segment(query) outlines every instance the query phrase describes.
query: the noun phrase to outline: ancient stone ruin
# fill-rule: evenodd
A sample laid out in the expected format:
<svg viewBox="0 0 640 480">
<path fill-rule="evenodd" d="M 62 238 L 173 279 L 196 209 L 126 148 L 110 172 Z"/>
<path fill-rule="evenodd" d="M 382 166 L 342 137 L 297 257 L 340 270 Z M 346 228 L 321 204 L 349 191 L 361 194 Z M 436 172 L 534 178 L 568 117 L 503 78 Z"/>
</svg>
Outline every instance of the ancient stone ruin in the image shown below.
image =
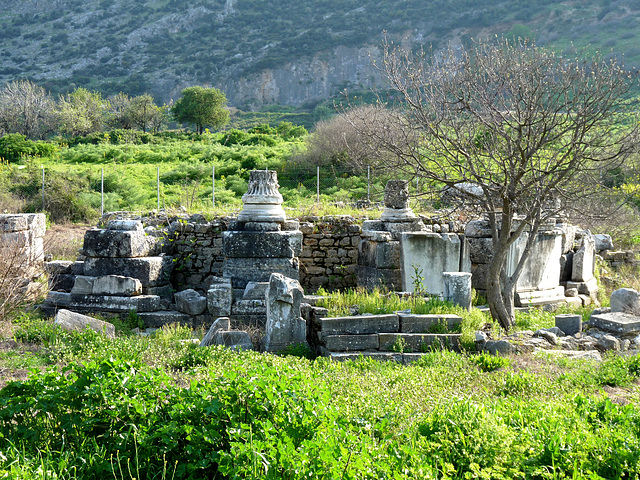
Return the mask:
<svg viewBox="0 0 640 480">
<path fill-rule="evenodd" d="M 76 262 L 48 262 L 51 290 L 43 309 L 54 313 L 57 309 L 125 315 L 133 311 L 148 329 L 172 323 L 211 328 L 204 343 L 249 348 L 250 338 L 237 327 L 248 326 L 265 330 L 264 343 L 253 347 L 275 352 L 305 341 L 331 358 L 344 359 L 357 352 L 383 357 L 418 354 L 434 342 L 457 349 L 458 337 L 430 337 L 430 318 L 418 319 L 407 313 L 392 314 L 392 327 L 384 327 L 386 319 L 367 318 L 364 331 L 357 316 L 339 321 L 326 318 L 310 296 L 319 286 L 330 286 L 335 276 L 337 286 L 380 286 L 389 290 L 438 295 L 468 309 L 471 305 L 471 285 L 482 293 L 486 267 L 491 257 L 491 237 L 486 221 L 476 220 L 454 229 L 451 222 L 439 224 L 415 214 L 408 205 L 408 182 L 391 180 L 386 186 L 384 210 L 379 220 L 365 220 L 361 226 L 352 217 L 305 218 L 301 224 L 286 217 L 275 171 L 251 171 L 248 192 L 243 197 L 243 208 L 237 218 L 222 218 L 207 222 L 200 214 L 161 220 L 156 218 L 110 219 L 103 227 L 87 231 L 81 254 Z M 558 221 L 541 228 L 517 288 L 517 301 L 524 306 L 570 302 L 582 305 L 592 300 L 597 286 L 592 275 L 595 255 L 594 238 L 587 232 L 579 235 L 577 229 Z M 525 239 L 515 243 L 510 254 L 511 269 L 517 263 Z M 413 321 L 424 324 L 419 329 L 409 326 Z"/>
</svg>

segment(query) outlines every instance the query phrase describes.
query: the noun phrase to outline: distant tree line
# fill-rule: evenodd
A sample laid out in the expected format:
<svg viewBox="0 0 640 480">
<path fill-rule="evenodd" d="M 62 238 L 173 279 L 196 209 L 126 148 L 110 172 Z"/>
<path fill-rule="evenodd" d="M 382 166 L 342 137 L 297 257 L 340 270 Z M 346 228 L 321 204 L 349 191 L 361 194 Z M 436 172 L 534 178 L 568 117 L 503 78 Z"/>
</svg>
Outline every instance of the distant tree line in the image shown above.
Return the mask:
<svg viewBox="0 0 640 480">
<path fill-rule="evenodd" d="M 28 139 L 41 140 L 56 134 L 68 137 L 84 136 L 110 129 L 128 129 L 155 133 L 165 129 L 171 120 L 186 124 L 193 124 L 200 134 L 206 125 L 218 130 L 229 121 L 225 95 L 215 88 L 191 87 L 182 90 L 183 98 L 179 99 L 173 107 L 167 105 L 157 106 L 150 93 L 132 97 L 123 93 L 104 98 L 101 93 L 79 88 L 56 99 L 43 88 L 28 80 L 17 80 L 8 83 L 0 88 L 0 137 L 10 134 L 23 136 Z"/>
</svg>

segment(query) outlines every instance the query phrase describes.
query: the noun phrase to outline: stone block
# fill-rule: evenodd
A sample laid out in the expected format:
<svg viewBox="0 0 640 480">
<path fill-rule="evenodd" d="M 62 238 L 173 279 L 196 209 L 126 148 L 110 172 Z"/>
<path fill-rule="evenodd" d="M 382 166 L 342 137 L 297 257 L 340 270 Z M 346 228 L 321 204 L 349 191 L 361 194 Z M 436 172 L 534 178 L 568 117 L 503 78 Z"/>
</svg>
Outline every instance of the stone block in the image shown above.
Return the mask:
<svg viewBox="0 0 640 480">
<path fill-rule="evenodd" d="M 386 287 L 392 291 L 402 290 L 402 273 L 400 269 L 381 269 L 373 267 L 358 265 L 356 272 L 357 283 L 358 285 L 370 290 L 377 287 Z"/>
<path fill-rule="evenodd" d="M 598 252 L 604 250 L 613 250 L 614 247 L 611 235 L 607 234 L 596 234 L 593 235 L 595 243 L 595 251 Z"/>
<path fill-rule="evenodd" d="M 265 300 L 266 296 L 266 292 L 269 285 L 268 282 L 249 282 L 245 288 L 242 298 L 244 300 Z"/>
<path fill-rule="evenodd" d="M 516 292 L 515 301 L 516 306 L 521 307 L 544 305 L 552 305 L 566 302 L 565 291 L 563 286 L 558 286 L 555 288 L 546 290 L 524 291 Z"/>
<path fill-rule="evenodd" d="M 515 346 L 509 342 L 505 340 L 499 340 L 497 341 L 492 340 L 486 341 L 483 346 L 483 350 L 493 355 L 505 356 L 514 354 L 518 351 Z"/>
<path fill-rule="evenodd" d="M 50 291 L 47 295 L 46 299 L 46 303 L 54 307 L 69 307 L 71 300 L 70 293 L 64 292 L 60 292 Z"/>
<path fill-rule="evenodd" d="M 223 276 L 230 279 L 234 288 L 240 288 L 244 289 L 248 283 L 252 281 L 261 282 L 268 282 L 272 273 L 279 273 L 289 278 L 299 280 L 299 262 L 297 258 L 226 258 L 223 267 Z"/>
<path fill-rule="evenodd" d="M 379 339 L 377 334 L 370 334 L 368 335 L 332 335 L 326 336 L 324 340 L 327 350 L 332 351 L 350 351 L 371 350 L 369 349 L 378 350 L 379 348 Z"/>
<path fill-rule="evenodd" d="M 488 280 L 489 264 L 476 264 L 472 266 L 471 270 L 472 276 L 472 287 L 477 290 L 487 290 Z"/>
<path fill-rule="evenodd" d="M 640 332 L 640 316 L 620 312 L 600 313 L 594 313 L 591 314 L 589 321 L 589 326 L 598 328 L 598 329 L 616 334 L 628 334 L 638 332 Z"/>
<path fill-rule="evenodd" d="M 560 258 L 560 277 L 559 279 L 561 283 L 566 282 L 571 280 L 573 264 L 573 252 L 569 252 L 564 254 Z"/>
<path fill-rule="evenodd" d="M 74 284 L 71 290 L 71 294 L 76 295 L 93 295 L 93 284 L 96 277 L 86 276 L 76 276 Z"/>
<path fill-rule="evenodd" d="M 266 316 L 266 300 L 259 300 L 240 300 L 235 302 L 231 307 L 231 312 L 233 317 L 240 316 L 253 315 L 262 316 Z"/>
<path fill-rule="evenodd" d="M 384 315 L 369 315 L 321 318 L 319 320 L 319 335 L 322 340 L 329 335 L 354 335 L 384 333 L 398 333 L 400 327 L 399 316 L 395 314 L 386 314 Z"/>
<path fill-rule="evenodd" d="M 298 281 L 273 272 L 270 277 L 269 285 L 266 294 L 267 317 L 264 342 L 265 351 L 280 351 L 289 345 L 306 342 L 306 322 L 300 315 L 300 307 L 304 292 Z"/>
<path fill-rule="evenodd" d="M 472 290 L 471 273 L 463 272 L 444 272 L 442 273 L 444 284 L 443 299 L 461 307 L 467 310 L 471 310 L 472 298 Z"/>
<path fill-rule="evenodd" d="M 165 325 L 178 324 L 191 327 L 193 326 L 193 317 L 187 314 L 175 311 L 157 311 L 153 312 L 139 312 L 138 315 L 141 319 L 145 327 L 155 328 L 159 328 Z"/>
<path fill-rule="evenodd" d="M 56 261 L 46 262 L 44 267 L 45 271 L 48 275 L 56 275 L 71 274 L 71 268 L 74 262 L 70 261 L 54 260 Z"/>
<path fill-rule="evenodd" d="M 447 349 L 456 351 L 460 351 L 460 334 L 430 334 L 412 333 L 408 334 L 402 333 L 380 333 L 379 338 L 380 345 L 379 348 L 382 351 L 391 351 L 395 348 L 402 342 L 404 345 L 404 352 L 424 352 L 433 349 Z"/>
<path fill-rule="evenodd" d="M 358 250 L 358 264 L 360 265 L 384 269 L 396 269 L 400 268 L 401 259 L 400 252 L 400 243 L 397 241 L 377 242 L 364 239 L 360 243 Z"/>
<path fill-rule="evenodd" d="M 570 289 L 574 288 L 578 290 L 579 294 L 586 295 L 595 295 L 598 291 L 598 286 L 597 281 L 594 277 L 589 280 L 584 282 L 568 281 L 565 288 Z"/>
<path fill-rule="evenodd" d="M 462 322 L 462 318 L 460 316 L 453 314 L 423 314 L 401 313 L 399 311 L 398 315 L 400 323 L 400 333 L 429 333 L 436 325 L 443 325 L 450 330 L 454 329 L 460 326 Z"/>
<path fill-rule="evenodd" d="M 142 295 L 155 295 L 159 296 L 163 300 L 167 300 L 172 304 L 173 300 L 174 289 L 172 285 L 168 284 L 169 285 L 142 287 Z"/>
<path fill-rule="evenodd" d="M 152 312 L 159 310 L 160 300 L 160 296 L 142 295 L 131 297 L 126 297 L 99 295 L 81 295 L 71 294 L 70 308 L 75 310 L 88 311 L 111 312 L 127 312 L 133 310 L 137 312 Z"/>
<path fill-rule="evenodd" d="M 595 238 L 591 235 L 584 235 L 582 239 L 582 244 L 579 250 L 573 255 L 572 277 L 572 281 L 577 282 L 588 282 L 594 278 L 595 256 Z"/>
<path fill-rule="evenodd" d="M 0 233 L 11 232 L 16 232 L 23 231 L 28 229 L 28 220 L 26 215 L 14 214 L 2 214 L 0 217 Z"/>
<path fill-rule="evenodd" d="M 199 345 L 202 347 L 214 345 L 214 339 L 217 332 L 223 330 L 230 330 L 230 319 L 227 317 L 221 317 L 216 319 L 209 329 L 206 335 L 205 335 Z"/>
<path fill-rule="evenodd" d="M 253 350 L 253 344 L 248 333 L 244 331 L 231 331 L 219 330 L 214 336 L 214 344 L 221 345 L 234 350 Z"/>
<path fill-rule="evenodd" d="M 298 231 L 272 232 L 232 232 L 228 231 L 223 233 L 223 239 L 224 245 L 223 250 L 225 258 L 290 258 L 299 256 L 302 249 L 302 233 Z"/>
<path fill-rule="evenodd" d="M 606 334 L 599 338 L 596 343 L 596 347 L 600 350 L 607 351 L 611 350 L 616 351 L 620 350 L 620 340 L 614 336 Z"/>
<path fill-rule="evenodd" d="M 613 291 L 610 297 L 610 306 L 612 312 L 621 312 L 636 315 L 640 315 L 640 294 L 638 291 L 628 288 L 623 288 Z"/>
<path fill-rule="evenodd" d="M 573 335 L 582 331 L 582 316 L 573 314 L 560 314 L 555 316 L 555 326 L 561 330 L 567 335 Z"/>
<path fill-rule="evenodd" d="M 134 296 L 142 294 L 142 285 L 139 280 L 131 277 L 126 277 L 118 275 L 108 275 L 106 276 L 96 277 L 93 283 L 93 295 L 99 295 L 122 296 Z"/>
<path fill-rule="evenodd" d="M 145 235 L 144 232 L 134 231 L 92 229 L 85 232 L 83 251 L 86 256 L 91 257 L 126 258 L 136 258 L 149 256 L 151 251 L 155 248 L 158 238 Z"/>
<path fill-rule="evenodd" d="M 357 361 L 360 359 L 370 359 L 378 361 L 393 361 L 397 363 L 403 363 L 403 354 L 392 352 L 359 352 L 355 353 L 335 352 L 328 352 L 327 356 L 332 360 L 337 361 Z"/>
<path fill-rule="evenodd" d="M 20 231 L 16 232 L 12 232 L 2 233 L 0 236 L 0 246 L 4 248 L 20 249 L 32 246 L 31 245 L 31 236 L 29 231 Z"/>
<path fill-rule="evenodd" d="M 174 267 L 174 263 L 172 257 L 166 256 L 158 257 L 122 258 L 99 258 L 87 257 L 84 262 L 84 275 L 97 277 L 107 275 L 120 275 L 128 277 L 137 278 L 141 283 L 143 287 L 165 285 L 169 283 L 171 273 Z"/>
<path fill-rule="evenodd" d="M 115 338 L 115 327 L 113 324 L 106 322 L 84 315 L 64 309 L 60 309 L 56 315 L 54 323 L 67 331 L 82 331 L 88 328 L 109 338 Z"/>
<path fill-rule="evenodd" d="M 109 220 L 106 227 L 108 230 L 121 231 L 130 231 L 135 232 L 144 233 L 144 230 L 142 222 L 135 220 Z"/>
<path fill-rule="evenodd" d="M 485 264 L 490 262 L 493 256 L 493 242 L 491 238 L 475 237 L 467 237 L 470 249 L 470 258 L 472 263 L 477 264 Z"/>
<path fill-rule="evenodd" d="M 174 294 L 174 299 L 176 303 L 176 307 L 178 311 L 194 316 L 202 314 L 207 308 L 207 298 L 201 295 L 196 291 L 192 289 L 188 289 Z"/>
<path fill-rule="evenodd" d="M 440 234 L 424 232 L 412 232 L 410 233 L 402 233 L 400 237 L 402 261 L 401 266 L 403 291 L 413 292 L 416 275 L 420 275 L 424 289 L 431 294 L 441 296 L 444 292 L 444 283 L 441 272 L 459 272 L 461 260 L 461 241 L 457 234 Z"/>
</svg>

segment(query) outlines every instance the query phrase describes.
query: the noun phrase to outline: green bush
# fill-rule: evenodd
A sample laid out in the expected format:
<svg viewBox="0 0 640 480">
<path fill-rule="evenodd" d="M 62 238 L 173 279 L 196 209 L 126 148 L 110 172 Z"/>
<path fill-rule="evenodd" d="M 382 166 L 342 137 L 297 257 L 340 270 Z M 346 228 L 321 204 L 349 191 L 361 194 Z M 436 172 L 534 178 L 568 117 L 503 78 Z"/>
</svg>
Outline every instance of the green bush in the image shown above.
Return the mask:
<svg viewBox="0 0 640 480">
<path fill-rule="evenodd" d="M 15 133 L 9 133 L 0 138 L 0 157 L 11 163 L 17 162 L 24 158 L 32 155 L 36 153 L 36 145 L 34 141 L 29 140 L 23 135 Z"/>
</svg>

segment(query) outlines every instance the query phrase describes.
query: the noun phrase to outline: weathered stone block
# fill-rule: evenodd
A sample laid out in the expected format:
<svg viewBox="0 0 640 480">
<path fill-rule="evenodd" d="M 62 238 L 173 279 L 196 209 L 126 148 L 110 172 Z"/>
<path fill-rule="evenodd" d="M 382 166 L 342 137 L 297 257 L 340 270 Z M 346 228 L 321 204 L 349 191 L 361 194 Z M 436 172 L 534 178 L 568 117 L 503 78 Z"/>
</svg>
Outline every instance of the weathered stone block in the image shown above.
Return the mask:
<svg viewBox="0 0 640 480">
<path fill-rule="evenodd" d="M 380 351 L 390 351 L 397 347 L 401 341 L 404 345 L 404 351 L 409 352 L 420 352 L 431 349 L 447 349 L 459 351 L 460 347 L 460 334 L 425 334 L 385 333 L 379 333 Z"/>
<path fill-rule="evenodd" d="M 187 314 L 175 311 L 156 311 L 154 312 L 144 312 L 138 313 L 145 327 L 155 328 L 159 328 L 165 325 L 176 324 L 193 327 L 193 317 Z"/>
<path fill-rule="evenodd" d="M 610 306 L 612 312 L 621 312 L 640 316 L 640 294 L 638 291 L 628 288 L 622 288 L 614 291 L 610 297 Z"/>
<path fill-rule="evenodd" d="M 174 299 L 176 303 L 176 307 L 178 311 L 194 316 L 202 314 L 207 309 L 207 298 L 201 295 L 196 291 L 192 289 L 188 289 L 174 294 Z"/>
<path fill-rule="evenodd" d="M 367 289 L 371 289 L 384 286 L 392 290 L 402 290 L 402 273 L 400 269 L 380 269 L 373 267 L 358 265 L 356 274 L 357 278 L 357 284 Z"/>
<path fill-rule="evenodd" d="M 295 279 L 299 279 L 299 263 L 297 258 L 227 258 L 224 263 L 223 270 L 223 276 L 230 279 L 234 288 L 245 288 L 250 281 L 263 282 L 269 281 L 269 278 L 272 273 L 279 273 L 287 277 Z"/>
<path fill-rule="evenodd" d="M 265 300 L 267 291 L 269 284 L 268 282 L 249 282 L 245 288 L 242 298 L 244 300 Z"/>
<path fill-rule="evenodd" d="M 253 350 L 253 344 L 248 333 L 244 331 L 231 331 L 219 330 L 214 336 L 214 343 L 217 345 L 221 345 L 234 350 Z"/>
<path fill-rule="evenodd" d="M 383 352 L 364 352 L 344 353 L 346 352 L 328 352 L 327 356 L 332 360 L 337 361 L 356 361 L 362 358 L 370 359 L 378 361 L 393 361 L 397 363 L 403 363 L 403 354 L 399 353 Z"/>
<path fill-rule="evenodd" d="M 141 295 L 132 297 L 126 297 L 99 295 L 79 295 L 71 294 L 70 308 L 75 310 L 92 311 L 117 312 L 126 312 L 133 310 L 140 312 L 150 312 L 159 310 L 160 301 L 160 297 L 156 296 Z"/>
<path fill-rule="evenodd" d="M 97 229 L 92 229 L 85 232 L 83 248 L 84 254 L 89 257 L 107 257 L 132 258 L 147 257 L 158 241 L 158 238 L 146 235 L 142 232 L 136 231 L 110 230 Z"/>
<path fill-rule="evenodd" d="M 379 349 L 379 339 L 377 334 L 370 334 L 368 335 L 329 335 L 324 338 L 326 348 L 330 351 L 355 351 L 372 349 L 377 350 Z"/>
<path fill-rule="evenodd" d="M 96 277 L 93 283 L 93 294 L 96 295 L 123 296 L 133 296 L 142 294 L 142 285 L 139 279 L 130 277 L 126 277 L 118 275 L 108 275 L 106 276 Z"/>
<path fill-rule="evenodd" d="M 74 262 L 70 261 L 55 260 L 50 262 L 45 263 L 45 272 L 49 275 L 56 275 L 71 274 L 71 268 Z"/>
<path fill-rule="evenodd" d="M 106 322 L 84 315 L 64 309 L 60 309 L 56 315 L 54 323 L 67 331 L 82 331 L 87 328 L 104 335 L 109 338 L 115 338 L 115 327 L 113 324 Z"/>
<path fill-rule="evenodd" d="M 401 259 L 400 250 L 400 243 L 397 241 L 377 242 L 364 239 L 360 243 L 358 253 L 358 264 L 360 265 L 384 269 L 400 268 Z"/>
<path fill-rule="evenodd" d="M 460 316 L 453 314 L 423 314 L 401 313 L 399 311 L 398 315 L 400 322 L 400 333 L 427 333 L 432 329 L 438 325 L 444 325 L 450 330 L 454 329 L 460 326 L 462 322 L 462 318 Z"/>
<path fill-rule="evenodd" d="M 225 317 L 230 315 L 233 296 L 233 291 L 230 283 L 212 283 L 207 292 L 207 308 L 210 314 L 216 317 Z"/>
<path fill-rule="evenodd" d="M 573 335 L 582 331 L 582 315 L 566 314 L 560 314 L 555 316 L 555 326 L 559 328 L 563 332 L 567 335 Z"/>
<path fill-rule="evenodd" d="M 207 333 L 203 338 L 200 344 L 201 347 L 209 346 L 210 345 L 214 345 L 214 339 L 217 332 L 223 330 L 230 330 L 230 319 L 227 317 L 221 317 L 216 319 L 209 329 Z"/>
<path fill-rule="evenodd" d="M 444 272 L 442 273 L 444 285 L 443 299 L 461 307 L 467 310 L 471 310 L 472 298 L 472 290 L 471 273 L 463 272 Z"/>
<path fill-rule="evenodd" d="M 460 271 L 461 261 L 461 241 L 457 234 L 440 234 L 424 232 L 414 232 L 412 233 L 401 233 L 400 238 L 402 257 L 401 267 L 402 273 L 402 291 L 413 292 L 417 273 L 421 275 L 422 283 L 425 290 L 431 294 L 442 295 L 444 291 L 444 283 L 441 272 L 453 272 Z"/>
<path fill-rule="evenodd" d="M 306 322 L 300 315 L 300 307 L 304 292 L 298 281 L 273 272 L 270 277 L 269 285 L 266 294 L 267 318 L 264 345 L 266 351 L 279 351 L 291 344 L 306 342 Z"/>
<path fill-rule="evenodd" d="M 291 232 L 287 231 L 281 232 L 232 232 L 228 231 L 223 233 L 224 247 L 223 251 L 226 258 L 287 258 L 296 257 L 300 255 L 302 248 L 302 233 L 298 231 Z"/>
<path fill-rule="evenodd" d="M 617 334 L 624 334 L 638 332 L 640 331 L 640 316 L 619 312 L 611 312 L 607 313 L 593 314 L 590 316 L 589 325 L 605 331 Z"/>
<path fill-rule="evenodd" d="M 595 240 L 593 236 L 589 235 L 585 235 L 582 239 L 582 244 L 579 250 L 573 255 L 572 277 L 572 281 L 577 282 L 586 282 L 594 278 L 595 254 Z"/>
<path fill-rule="evenodd" d="M 395 314 L 387 314 L 383 315 L 366 315 L 358 316 L 338 317 L 320 318 L 318 323 L 320 328 L 319 335 L 322 340 L 330 335 L 354 335 L 384 333 L 395 333 L 399 332 L 400 325 L 399 316 Z"/>
<path fill-rule="evenodd" d="M 7 232 L 16 232 L 23 231 L 28 229 L 28 220 L 26 215 L 10 214 L 4 214 L 0 216 L 0 233 Z"/>
<path fill-rule="evenodd" d="M 174 267 L 173 257 L 165 256 L 160 257 L 120 258 L 99 258 L 87 257 L 84 262 L 84 274 L 88 276 L 120 275 L 139 279 L 143 287 L 165 285 L 169 283 L 171 273 Z"/>
</svg>

